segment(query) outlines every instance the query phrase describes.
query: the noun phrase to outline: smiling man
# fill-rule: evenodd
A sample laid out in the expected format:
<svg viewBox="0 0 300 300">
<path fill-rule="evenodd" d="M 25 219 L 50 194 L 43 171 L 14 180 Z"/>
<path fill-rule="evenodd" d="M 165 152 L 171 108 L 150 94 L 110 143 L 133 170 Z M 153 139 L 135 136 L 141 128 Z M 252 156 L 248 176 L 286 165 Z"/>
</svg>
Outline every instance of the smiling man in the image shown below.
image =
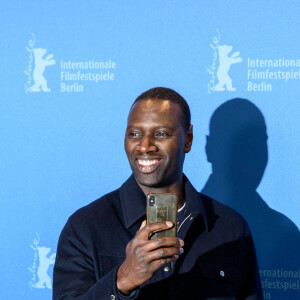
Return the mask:
<svg viewBox="0 0 300 300">
<path fill-rule="evenodd" d="M 183 165 L 186 153 L 190 151 L 193 139 L 192 125 L 190 123 L 190 110 L 185 100 L 175 91 L 165 88 L 154 88 L 140 95 L 130 109 L 125 136 L 125 149 L 133 174 L 119 189 L 106 195 L 74 213 L 69 219 L 62 232 L 59 241 L 54 272 L 53 299 L 76 299 L 80 300 L 115 299 L 262 299 L 261 291 L 253 242 L 247 225 L 240 215 L 229 208 L 197 192 L 183 173 Z M 178 197 L 178 230 L 177 237 L 163 237 L 152 240 L 148 239 L 152 233 L 170 228 L 175 225 L 169 222 L 145 224 L 146 196 L 150 193 L 175 193 Z"/>
</svg>

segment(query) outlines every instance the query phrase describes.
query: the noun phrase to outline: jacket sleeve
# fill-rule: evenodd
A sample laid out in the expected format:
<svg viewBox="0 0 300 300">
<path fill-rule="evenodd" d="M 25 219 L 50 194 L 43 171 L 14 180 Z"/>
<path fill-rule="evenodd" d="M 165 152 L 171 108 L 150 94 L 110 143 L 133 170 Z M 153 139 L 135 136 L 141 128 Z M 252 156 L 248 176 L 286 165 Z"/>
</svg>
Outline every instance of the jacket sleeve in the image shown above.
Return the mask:
<svg viewBox="0 0 300 300">
<path fill-rule="evenodd" d="M 63 229 L 59 239 L 53 275 L 53 300 L 110 300 L 119 299 L 119 295 L 116 286 L 116 278 L 118 266 L 113 269 L 100 278 L 99 272 L 96 267 L 98 258 L 93 249 L 92 237 L 92 233 L 86 220 L 75 218 L 71 216 Z M 129 299 L 134 299 L 139 295 L 136 293 L 135 297 Z"/>
<path fill-rule="evenodd" d="M 245 230 L 245 234 L 241 253 L 242 253 L 241 257 L 242 277 L 242 283 L 240 289 L 239 295 L 239 299 L 252 300 L 263 300 L 263 296 L 260 279 L 257 261 L 256 256 L 255 248 L 252 236 L 249 228 L 246 223 Z"/>
</svg>

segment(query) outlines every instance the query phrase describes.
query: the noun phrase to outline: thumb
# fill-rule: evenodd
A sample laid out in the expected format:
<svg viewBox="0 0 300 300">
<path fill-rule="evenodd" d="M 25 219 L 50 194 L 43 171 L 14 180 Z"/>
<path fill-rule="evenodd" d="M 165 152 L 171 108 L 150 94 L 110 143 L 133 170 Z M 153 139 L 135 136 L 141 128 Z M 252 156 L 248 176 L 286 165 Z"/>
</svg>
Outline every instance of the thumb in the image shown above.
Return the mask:
<svg viewBox="0 0 300 300">
<path fill-rule="evenodd" d="M 139 229 L 140 230 L 146 226 L 146 220 L 144 220 L 141 225 Z"/>
</svg>

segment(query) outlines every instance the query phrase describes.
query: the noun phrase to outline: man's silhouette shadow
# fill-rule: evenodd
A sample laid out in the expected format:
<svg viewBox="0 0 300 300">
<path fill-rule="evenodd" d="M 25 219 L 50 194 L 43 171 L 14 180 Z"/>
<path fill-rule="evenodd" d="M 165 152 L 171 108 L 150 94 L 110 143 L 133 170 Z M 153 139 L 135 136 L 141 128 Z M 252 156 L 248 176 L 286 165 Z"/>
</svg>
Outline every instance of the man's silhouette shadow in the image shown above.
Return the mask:
<svg viewBox="0 0 300 300">
<path fill-rule="evenodd" d="M 217 108 L 210 119 L 210 132 L 207 138 L 206 149 L 207 159 L 212 165 L 212 172 L 201 192 L 231 207 L 240 213 L 248 221 L 254 240 L 260 269 L 285 270 L 300 270 L 300 232 L 296 225 L 282 213 L 276 211 L 269 207 L 256 190 L 261 181 L 268 159 L 267 133 L 264 117 L 260 110 L 252 103 L 245 99 L 234 99 L 226 102 Z M 277 199 L 277 201 L 285 201 L 290 197 L 286 194 L 286 199 Z M 274 189 L 280 189 L 280 186 L 274 185 Z"/>
</svg>

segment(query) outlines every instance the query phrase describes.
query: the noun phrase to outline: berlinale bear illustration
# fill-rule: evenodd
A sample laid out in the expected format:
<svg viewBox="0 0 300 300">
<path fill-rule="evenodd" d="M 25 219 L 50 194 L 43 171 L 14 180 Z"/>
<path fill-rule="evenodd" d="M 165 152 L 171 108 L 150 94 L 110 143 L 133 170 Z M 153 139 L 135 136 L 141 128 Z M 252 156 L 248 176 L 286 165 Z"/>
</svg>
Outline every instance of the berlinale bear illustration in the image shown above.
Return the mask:
<svg viewBox="0 0 300 300">
<path fill-rule="evenodd" d="M 34 81 L 35 82 L 31 88 L 32 93 L 33 92 L 37 92 L 41 91 L 40 86 L 44 92 L 48 92 L 52 91 L 47 87 L 47 82 L 43 74 L 45 70 L 46 66 L 52 65 L 56 63 L 57 62 L 53 59 L 53 54 L 49 54 L 44 60 L 43 56 L 46 54 L 47 50 L 46 49 L 38 48 L 34 48 L 33 51 L 34 52 L 35 66 L 33 73 L 33 77 Z"/>
<path fill-rule="evenodd" d="M 239 63 L 242 62 L 242 58 L 237 56 L 239 56 L 240 52 L 234 52 L 229 58 L 228 54 L 232 51 L 232 46 L 224 45 L 220 45 L 219 47 L 218 45 L 219 63 L 219 67 L 217 71 L 217 77 L 219 81 L 214 88 L 215 91 L 223 91 L 225 90 L 224 85 L 228 91 L 235 91 L 236 89 L 232 87 L 232 81 L 228 74 L 231 64 Z"/>
</svg>

